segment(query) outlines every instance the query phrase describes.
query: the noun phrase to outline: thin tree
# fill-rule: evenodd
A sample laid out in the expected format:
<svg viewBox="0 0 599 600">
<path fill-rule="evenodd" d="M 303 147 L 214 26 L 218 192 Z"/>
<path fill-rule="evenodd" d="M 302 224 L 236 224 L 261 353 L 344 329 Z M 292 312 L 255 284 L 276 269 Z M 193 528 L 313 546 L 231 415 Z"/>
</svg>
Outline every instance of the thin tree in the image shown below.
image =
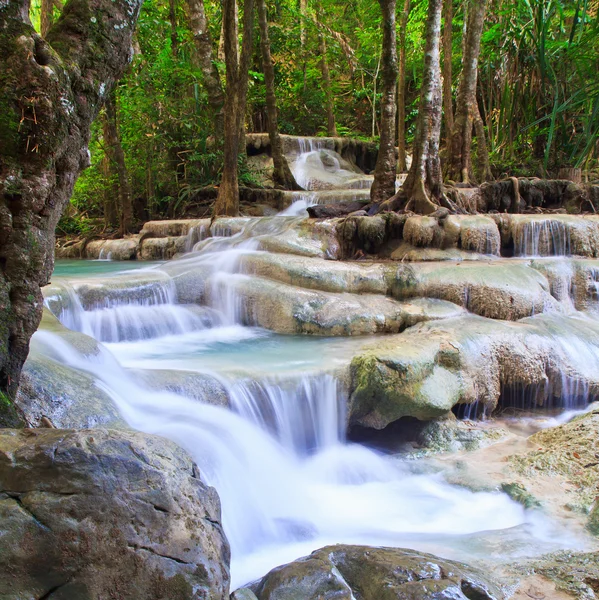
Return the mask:
<svg viewBox="0 0 599 600">
<path fill-rule="evenodd" d="M 404 0 L 403 9 L 401 15 L 399 31 L 399 62 L 398 73 L 397 96 L 397 136 L 398 158 L 398 169 L 401 173 L 407 171 L 406 129 L 406 54 L 407 26 L 409 15 L 411 8 L 411 0 Z"/>
<path fill-rule="evenodd" d="M 473 0 L 470 7 L 464 48 L 463 65 L 456 100 L 456 113 L 452 133 L 448 164 L 448 177 L 453 180 L 468 183 L 471 177 L 471 157 L 472 131 L 475 114 L 476 92 L 478 69 L 478 62 L 487 0 Z"/>
<path fill-rule="evenodd" d="M 253 39 L 253 0 L 245 0 L 243 24 L 243 40 L 241 58 L 238 53 L 236 0 L 224 0 L 223 9 L 224 32 L 223 30 L 226 71 L 226 85 L 224 111 L 224 144 L 223 171 L 218 193 L 213 212 L 214 216 L 224 215 L 235 216 L 239 215 L 239 195 L 238 166 L 241 132 L 244 125 L 248 83 L 247 79 Z"/>
<path fill-rule="evenodd" d="M 224 122 L 223 109 L 225 101 L 225 96 L 215 59 L 213 45 L 208 26 L 203 0 L 186 0 L 188 24 L 193 36 L 196 49 L 196 58 L 202 73 L 204 86 L 208 97 L 208 102 L 213 115 L 214 131 L 217 144 L 221 144 L 224 131 Z"/>
<path fill-rule="evenodd" d="M 396 0 L 379 0 L 383 18 L 382 23 L 383 32 L 382 53 L 382 71 L 383 87 L 381 103 L 380 137 L 379 148 L 374 174 L 374 180 L 371 190 L 371 201 L 377 205 L 395 194 L 396 171 L 395 140 L 396 114 L 396 91 L 398 71 L 395 10 L 396 12 Z"/>
<path fill-rule="evenodd" d="M 327 54 L 327 47 L 325 34 L 321 25 L 322 21 L 322 10 L 320 1 L 317 6 L 318 45 L 319 46 L 320 64 L 322 79 L 322 87 L 325 98 L 325 106 L 327 118 L 327 135 L 333 137 L 337 137 L 337 132 L 331 80 Z"/>
<path fill-rule="evenodd" d="M 117 115 L 117 105 L 114 90 L 108 96 L 105 103 L 104 126 L 104 134 L 105 150 L 108 157 L 111 169 L 115 171 L 118 179 L 118 197 L 117 210 L 119 225 L 119 234 L 123 236 L 131 232 L 133 221 L 133 216 L 132 195 L 128 172 L 125 161 L 125 155 L 123 150 L 119 133 Z"/>
<path fill-rule="evenodd" d="M 0 119 L 0 283 L 0 312 L 3 316 L 0 337 L 0 422 L 16 422 L 8 402 L 16 393 L 22 366 L 28 354 L 30 338 L 39 325 L 43 304 L 41 286 L 48 283 L 54 264 L 54 234 L 57 222 L 68 203 L 80 171 L 89 164 L 88 146 L 91 124 L 105 99 L 128 64 L 131 54 L 132 33 L 139 14 L 141 0 L 70 0 L 65 6 L 60 19 L 51 27 L 45 39 L 36 33 L 29 20 L 29 0 L 0 2 L 0 95 L 2 107 Z"/>
<path fill-rule="evenodd" d="M 446 144 L 448 148 L 451 143 L 451 135 L 453 128 L 453 117 L 452 84 L 452 68 L 453 20 L 453 0 L 444 0 L 443 19 L 443 104 L 445 123 L 445 128 Z"/>
<path fill-rule="evenodd" d="M 267 10 L 265 0 L 257 0 L 257 5 L 261 39 L 261 45 L 266 91 L 266 103 L 268 119 L 268 131 L 274 168 L 273 177 L 275 185 L 284 189 L 299 190 L 303 189 L 297 183 L 290 169 L 283 152 L 281 140 L 278 129 L 278 121 L 275 88 L 275 80 L 274 67 L 271 54 Z"/>
</svg>

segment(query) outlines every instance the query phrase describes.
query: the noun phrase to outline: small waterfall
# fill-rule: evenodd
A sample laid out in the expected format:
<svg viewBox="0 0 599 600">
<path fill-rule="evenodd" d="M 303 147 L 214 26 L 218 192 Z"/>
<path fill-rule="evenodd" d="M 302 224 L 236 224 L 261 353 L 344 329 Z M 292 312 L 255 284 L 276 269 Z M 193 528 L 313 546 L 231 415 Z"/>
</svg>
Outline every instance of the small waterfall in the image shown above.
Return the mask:
<svg viewBox="0 0 599 600">
<path fill-rule="evenodd" d="M 518 223 L 514 236 L 514 251 L 516 256 L 529 256 L 533 257 L 544 256 L 567 256 L 571 255 L 570 232 L 568 225 L 561 221 L 554 219 L 549 219 L 535 220 L 537 219 Z"/>
<path fill-rule="evenodd" d="M 230 399 L 232 408 L 245 418 L 276 438 L 280 444 L 298 455 L 305 456 L 319 452 L 345 441 L 346 407 L 345 394 L 334 377 L 325 374 L 316 376 L 312 375 L 303 376 L 299 381 L 282 382 L 243 380 L 235 382 L 229 389 Z"/>
<path fill-rule="evenodd" d="M 317 192 L 294 192 L 292 195 L 292 203 L 284 210 L 278 213 L 278 216 L 305 216 L 308 207 L 320 204 Z"/>
<path fill-rule="evenodd" d="M 200 467 L 202 478 L 217 489 L 221 500 L 224 529 L 231 546 L 232 589 L 248 582 L 274 567 L 330 543 L 356 543 L 413 547 L 430 551 L 432 542 L 451 550 L 453 541 L 466 534 L 515 527 L 527 521 L 535 531 L 536 524 L 521 507 L 502 494 L 470 491 L 448 485 L 440 477 L 412 474 L 400 464 L 359 445 L 344 443 L 345 404 L 334 379 L 321 375 L 283 384 L 264 382 L 249 386 L 247 382 L 229 382 L 229 389 L 236 412 L 205 404 L 170 392 L 158 392 L 144 386 L 119 365 L 111 353 L 101 346 L 98 355 L 84 357 L 54 333 L 36 332 L 35 343 L 48 348 L 51 356 L 65 364 L 92 374 L 103 391 L 112 398 L 125 420 L 135 429 L 168 437 L 189 451 Z"/>
<path fill-rule="evenodd" d="M 101 301 L 96 301 L 86 307 L 75 287 L 63 283 L 67 298 L 58 303 L 52 297 L 45 299 L 45 304 L 66 328 L 86 334 L 102 342 L 130 342 L 186 333 L 192 331 L 198 331 L 220 325 L 223 317 L 217 312 L 203 307 L 188 307 L 176 304 L 176 292 L 174 284 L 170 279 L 153 285 L 147 284 L 136 289 L 127 289 L 129 296 L 123 291 L 115 297 L 106 297 Z M 142 291 L 139 298 L 135 292 Z"/>
<path fill-rule="evenodd" d="M 103 247 L 100 251 L 99 256 L 97 260 L 102 261 L 111 261 L 112 259 L 112 252 L 107 252 Z"/>
</svg>

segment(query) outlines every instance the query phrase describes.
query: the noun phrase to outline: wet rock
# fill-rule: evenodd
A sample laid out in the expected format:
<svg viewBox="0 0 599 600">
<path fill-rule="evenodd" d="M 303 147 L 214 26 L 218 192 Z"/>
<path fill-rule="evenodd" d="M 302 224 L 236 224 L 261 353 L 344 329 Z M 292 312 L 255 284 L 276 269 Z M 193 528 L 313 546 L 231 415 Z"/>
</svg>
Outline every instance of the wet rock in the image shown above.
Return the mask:
<svg viewBox="0 0 599 600">
<path fill-rule="evenodd" d="M 452 304 L 418 299 L 403 303 L 381 295 L 367 294 L 334 293 L 312 290 L 288 285 L 254 276 L 232 275 L 226 281 L 229 290 L 234 289 L 235 293 L 241 300 L 239 304 L 239 319 L 243 324 L 262 327 L 281 334 L 305 334 L 335 336 L 350 336 L 380 333 L 396 333 L 418 322 L 461 313 L 461 309 Z M 205 289 L 210 299 L 214 293 L 223 294 L 219 286 L 226 284 L 216 279 Z"/>
<path fill-rule="evenodd" d="M 348 202 L 350 203 L 330 204 L 320 205 L 320 204 L 308 207 L 307 211 L 310 217 L 319 219 L 326 218 L 335 218 L 342 217 L 351 213 L 362 210 L 363 206 L 364 206 L 362 202 Z"/>
<path fill-rule="evenodd" d="M 145 223 L 141 233 L 141 238 L 153 238 L 174 237 L 187 236 L 192 228 L 199 230 L 204 229 L 209 230 L 211 223 L 211 219 L 180 219 L 178 220 L 171 220 L 149 221 Z"/>
<path fill-rule="evenodd" d="M 528 509 L 541 507 L 541 503 L 521 484 L 516 482 L 505 482 L 501 484 L 501 490 L 516 502 Z"/>
<path fill-rule="evenodd" d="M 87 373 L 67 366 L 40 353 L 34 347 L 25 364 L 20 385 L 15 402 L 31 427 L 42 427 L 44 418 L 49 419 L 54 426 L 60 428 L 87 429 L 98 427 L 109 427 L 115 429 L 128 429 L 113 401 L 107 393 L 98 386 L 95 378 Z"/>
<path fill-rule="evenodd" d="M 191 251 L 192 247 L 191 243 L 187 237 L 163 237 L 159 238 L 151 238 L 143 240 L 139 252 L 140 259 L 149 261 L 166 260 L 172 259 L 176 255 Z"/>
<path fill-rule="evenodd" d="M 137 250 L 139 242 L 139 236 L 133 236 L 125 239 L 105 240 L 94 240 L 89 242 L 85 247 L 85 258 L 93 259 L 130 260 L 135 260 L 137 256 Z"/>
<path fill-rule="evenodd" d="M 402 549 L 336 545 L 323 548 L 306 557 L 284 566 L 274 569 L 259 582 L 250 586 L 259 600 L 350 600 L 357 598 L 364 600 L 432 600 L 442 598 L 473 600 L 497 600 L 505 598 L 499 588 L 481 573 L 461 563 L 440 559 L 432 555 Z"/>
<path fill-rule="evenodd" d="M 560 475 L 567 479 L 574 487 L 576 502 L 581 510 L 590 513 L 588 527 L 595 533 L 599 532 L 599 528 L 595 529 L 597 516 L 596 499 L 599 492 L 599 462 L 597 442 L 597 436 L 599 432 L 599 410 L 593 410 L 574 419 L 568 423 L 538 432 L 530 437 L 531 450 L 525 453 L 514 455 L 509 458 L 509 463 L 517 472 L 533 478 L 542 475 Z"/>
<path fill-rule="evenodd" d="M 493 319 L 516 320 L 559 307 L 557 300 L 551 296 L 549 282 L 540 272 L 522 263 L 508 263 L 496 261 L 483 263 L 476 261 L 455 264 L 441 263 L 413 263 L 397 267 L 391 285 L 391 294 L 398 299 L 404 299 L 416 297 L 439 298 L 463 306 L 475 314 Z"/>
<path fill-rule="evenodd" d="M 162 600 L 181 598 L 197 600 L 227 599 L 229 578 L 229 548 L 220 523 L 220 508 L 217 493 L 200 481 L 196 467 L 186 453 L 168 440 L 138 433 L 101 430 L 77 431 L 45 429 L 41 430 L 0 430 L 0 512 L 2 523 L 2 551 L 0 555 L 0 586 L 7 600 L 49 597 L 60 599 L 87 598 L 91 600 L 111 597 Z"/>
<path fill-rule="evenodd" d="M 581 361 L 581 354 L 596 352 L 599 327 L 591 319 L 546 314 L 514 323 L 473 317 L 446 319 L 421 323 L 395 336 L 389 336 L 366 347 L 352 360 L 349 414 L 350 423 L 380 429 L 401 418 L 409 416 L 424 420 L 441 417 L 458 404 L 479 403 L 479 410 L 489 413 L 497 406 L 505 390 L 513 390 L 516 397 L 518 392 L 533 406 L 560 402 L 560 398 L 576 393 L 585 395 L 586 401 L 599 395 L 599 380 L 593 361 Z"/>
<path fill-rule="evenodd" d="M 246 274 L 259 276 L 304 288 L 333 292 L 387 294 L 388 290 L 387 274 L 388 268 L 381 264 L 364 264 L 353 262 L 327 261 L 323 259 L 310 257 L 304 257 L 288 254 L 257 253 L 244 256 L 240 259 L 241 271 Z"/>
</svg>

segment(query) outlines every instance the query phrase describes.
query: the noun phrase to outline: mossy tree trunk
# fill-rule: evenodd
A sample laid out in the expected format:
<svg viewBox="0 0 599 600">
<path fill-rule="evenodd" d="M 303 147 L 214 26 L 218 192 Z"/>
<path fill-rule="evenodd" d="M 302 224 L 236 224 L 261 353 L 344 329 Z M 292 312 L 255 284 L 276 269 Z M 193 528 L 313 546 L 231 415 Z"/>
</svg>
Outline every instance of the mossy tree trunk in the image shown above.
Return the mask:
<svg viewBox="0 0 599 600">
<path fill-rule="evenodd" d="M 213 210 L 213 215 L 237 216 L 239 212 L 239 193 L 238 166 L 240 147 L 246 145 L 242 141 L 244 127 L 248 85 L 248 71 L 252 53 L 254 12 L 254 0 L 246 0 L 244 6 L 242 51 L 240 57 L 238 49 L 237 4 L 236 0 L 223 0 L 223 30 L 226 73 L 226 85 L 224 111 L 224 146 L 223 171 L 217 198 Z"/>
<path fill-rule="evenodd" d="M 397 95 L 397 136 L 398 158 L 398 169 L 401 173 L 407 171 L 406 130 L 406 54 L 407 25 L 411 7 L 411 0 L 404 0 L 403 8 L 400 21 L 399 34 L 399 57 Z"/>
<path fill-rule="evenodd" d="M 214 55 L 212 41 L 208 27 L 203 0 L 187 0 L 187 18 L 190 29 L 193 35 L 195 45 L 197 52 L 196 56 L 198 64 L 202 72 L 204 85 L 208 98 L 208 102 L 213 114 L 215 140 L 217 144 L 221 144 L 224 130 L 223 110 L 225 97 Z"/>
<path fill-rule="evenodd" d="M 396 0 L 379 0 L 383 18 L 382 23 L 383 30 L 382 53 L 382 74 L 383 84 L 381 104 L 380 136 L 379 149 L 374 174 L 374 179 L 370 196 L 373 203 L 378 204 L 395 195 L 396 170 L 395 141 L 396 111 L 396 91 L 398 71 L 395 12 L 396 8 Z"/>
<path fill-rule="evenodd" d="M 456 114 L 452 132 L 448 163 L 448 177 L 455 181 L 469 183 L 472 173 L 471 160 L 472 131 L 475 114 L 477 76 L 478 72 L 478 61 L 486 8 L 486 0 L 473 0 L 470 7 L 464 48 L 463 65 L 456 100 Z"/>
<path fill-rule="evenodd" d="M 278 121 L 275 90 L 275 82 L 274 67 L 271 54 L 268 26 L 268 15 L 265 0 L 257 0 L 257 4 L 261 39 L 261 47 L 265 80 L 266 94 L 266 103 L 268 119 L 268 131 L 274 167 L 273 176 L 275 186 L 291 190 L 299 190 L 303 189 L 297 184 L 284 155 L 281 140 L 278 129 Z"/>
<path fill-rule="evenodd" d="M 142 0 L 70 0 L 44 39 L 34 31 L 28 16 L 29 1 L 0 2 L 0 395 L 4 398 L 14 398 L 23 364 L 28 354 L 30 338 L 40 323 L 43 304 L 41 286 L 48 283 L 54 264 L 54 233 L 57 222 L 68 203 L 79 172 L 89 164 L 88 147 L 91 123 L 130 60 L 132 35 Z"/>
</svg>

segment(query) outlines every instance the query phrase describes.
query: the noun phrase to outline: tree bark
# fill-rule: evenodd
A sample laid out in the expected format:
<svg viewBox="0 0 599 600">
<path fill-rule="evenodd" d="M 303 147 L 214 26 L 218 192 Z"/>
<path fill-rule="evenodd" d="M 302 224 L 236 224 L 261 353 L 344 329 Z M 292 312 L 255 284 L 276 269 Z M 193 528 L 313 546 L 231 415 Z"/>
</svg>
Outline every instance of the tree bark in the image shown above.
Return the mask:
<svg viewBox="0 0 599 600">
<path fill-rule="evenodd" d="M 437 209 L 440 204 L 456 209 L 443 195 L 439 151 L 442 109 L 442 100 L 440 62 L 440 37 L 442 0 L 429 0 L 425 34 L 426 43 L 425 52 L 425 59 L 416 134 L 413 148 L 412 163 L 406 179 L 402 187 L 395 196 L 372 211 L 409 209 L 422 214 L 429 214 Z"/>
<path fill-rule="evenodd" d="M 303 92 L 306 93 L 307 81 L 307 72 L 306 39 L 306 22 L 307 4 L 307 0 L 299 0 L 300 20 L 300 48 L 302 65 L 303 85 Z"/>
<path fill-rule="evenodd" d="M 80 171 L 89 164 L 88 145 L 91 125 L 102 103 L 128 64 L 133 30 L 138 17 L 141 0 L 70 0 L 45 40 L 34 31 L 28 16 L 28 0 L 0 3 L 0 315 L 0 421 L 17 389 L 21 369 L 28 353 L 30 339 L 40 322 L 43 304 L 41 286 L 48 283 L 54 264 L 54 233 L 57 222 L 68 202 Z"/>
<path fill-rule="evenodd" d="M 41 0 L 40 19 L 40 30 L 41 36 L 45 38 L 53 22 L 53 18 L 54 0 Z"/>
<path fill-rule="evenodd" d="M 327 136 L 336 137 L 337 133 L 331 82 L 329 67 L 327 56 L 327 49 L 326 38 L 320 26 L 318 28 L 318 35 L 319 53 L 321 58 L 320 63 L 322 78 L 322 85 L 325 98 L 325 105 L 327 117 Z M 317 11 L 317 15 L 318 25 L 320 25 L 321 18 L 320 2 Z"/>
<path fill-rule="evenodd" d="M 223 36 L 226 70 L 226 85 L 224 111 L 224 144 L 223 171 L 218 193 L 213 212 L 215 216 L 222 215 L 237 216 L 239 211 L 238 161 L 239 135 L 238 117 L 237 112 L 239 93 L 238 77 L 239 73 L 238 50 L 236 19 L 236 0 L 224 0 L 223 9 Z"/>
<path fill-rule="evenodd" d="M 105 136 L 106 152 L 110 162 L 111 168 L 115 170 L 118 181 L 118 200 L 117 208 L 119 224 L 119 234 L 123 236 L 131 232 L 133 223 L 133 213 L 131 188 L 123 150 L 118 130 L 117 111 L 116 100 L 114 91 L 107 96 L 105 103 L 105 125 L 104 130 Z"/>
<path fill-rule="evenodd" d="M 406 142 L 405 134 L 406 130 L 406 92 L 405 88 L 406 72 L 406 50 L 407 24 L 411 7 L 411 0 L 404 0 L 404 4 L 400 22 L 399 37 L 399 66 L 397 92 L 397 135 L 398 157 L 398 169 L 401 173 L 407 171 Z"/>
<path fill-rule="evenodd" d="M 239 144 L 239 153 L 245 158 L 246 154 L 245 129 L 247 101 L 247 96 L 249 84 L 249 68 L 251 63 L 253 50 L 254 10 L 254 0 L 244 0 L 243 25 L 243 36 L 241 52 L 239 60 L 239 83 L 238 110 Z"/>
<path fill-rule="evenodd" d="M 266 103 L 268 118 L 268 131 L 274 167 L 273 176 L 275 186 L 285 189 L 298 190 L 302 189 L 297 183 L 290 169 L 283 152 L 281 140 L 278 129 L 278 122 L 275 89 L 274 67 L 271 54 L 268 26 L 268 18 L 265 0 L 257 0 L 258 11 L 261 39 L 261 47 L 264 69 L 266 92 Z"/>
<path fill-rule="evenodd" d="M 445 122 L 445 128 L 446 144 L 449 149 L 451 142 L 451 135 L 453 128 L 453 113 L 452 90 L 452 57 L 453 31 L 452 27 L 453 15 L 453 0 L 444 0 L 443 23 L 443 103 Z"/>
<path fill-rule="evenodd" d="M 472 131 L 475 110 L 478 67 L 478 61 L 487 0 L 473 0 L 470 9 L 464 51 L 462 71 L 456 99 L 456 112 L 454 126 L 452 131 L 448 165 L 448 175 L 451 180 L 469 183 L 471 176 L 471 153 Z"/>
<path fill-rule="evenodd" d="M 176 58 L 178 54 L 178 42 L 177 27 L 176 10 L 176 6 L 177 0 L 169 0 L 169 17 L 170 27 L 171 51 L 172 55 Z"/>
<path fill-rule="evenodd" d="M 220 75 L 214 59 L 212 41 L 208 27 L 203 0 L 187 0 L 187 15 L 189 26 L 194 38 L 198 63 L 202 72 L 204 85 L 208 96 L 208 100 L 213 116 L 215 137 L 217 143 L 221 143 L 224 130 L 224 120 L 223 109 L 225 101 L 225 96 L 221 82 Z"/>
<path fill-rule="evenodd" d="M 223 10 L 224 30 L 224 44 L 226 68 L 226 86 L 224 112 L 224 144 L 223 173 L 212 215 L 238 216 L 239 210 L 238 161 L 245 118 L 248 84 L 248 73 L 252 50 L 253 38 L 254 4 L 253 0 L 245 0 L 243 23 L 243 39 L 241 57 L 238 52 L 236 0 L 224 0 Z"/>
<path fill-rule="evenodd" d="M 478 177 L 481 182 L 491 180 L 493 177 L 489 159 L 488 147 L 484 125 L 477 102 L 475 100 L 474 105 L 474 129 L 477 140 L 477 159 Z"/>
<path fill-rule="evenodd" d="M 396 0 L 379 0 L 383 16 L 382 24 L 383 28 L 382 63 L 383 90 L 381 104 L 380 139 L 377 160 L 374 175 L 374 180 L 371 190 L 371 199 L 372 203 L 378 204 L 395 195 L 396 169 L 395 143 L 396 103 L 396 91 L 398 71 L 395 10 L 396 10 Z"/>
</svg>

